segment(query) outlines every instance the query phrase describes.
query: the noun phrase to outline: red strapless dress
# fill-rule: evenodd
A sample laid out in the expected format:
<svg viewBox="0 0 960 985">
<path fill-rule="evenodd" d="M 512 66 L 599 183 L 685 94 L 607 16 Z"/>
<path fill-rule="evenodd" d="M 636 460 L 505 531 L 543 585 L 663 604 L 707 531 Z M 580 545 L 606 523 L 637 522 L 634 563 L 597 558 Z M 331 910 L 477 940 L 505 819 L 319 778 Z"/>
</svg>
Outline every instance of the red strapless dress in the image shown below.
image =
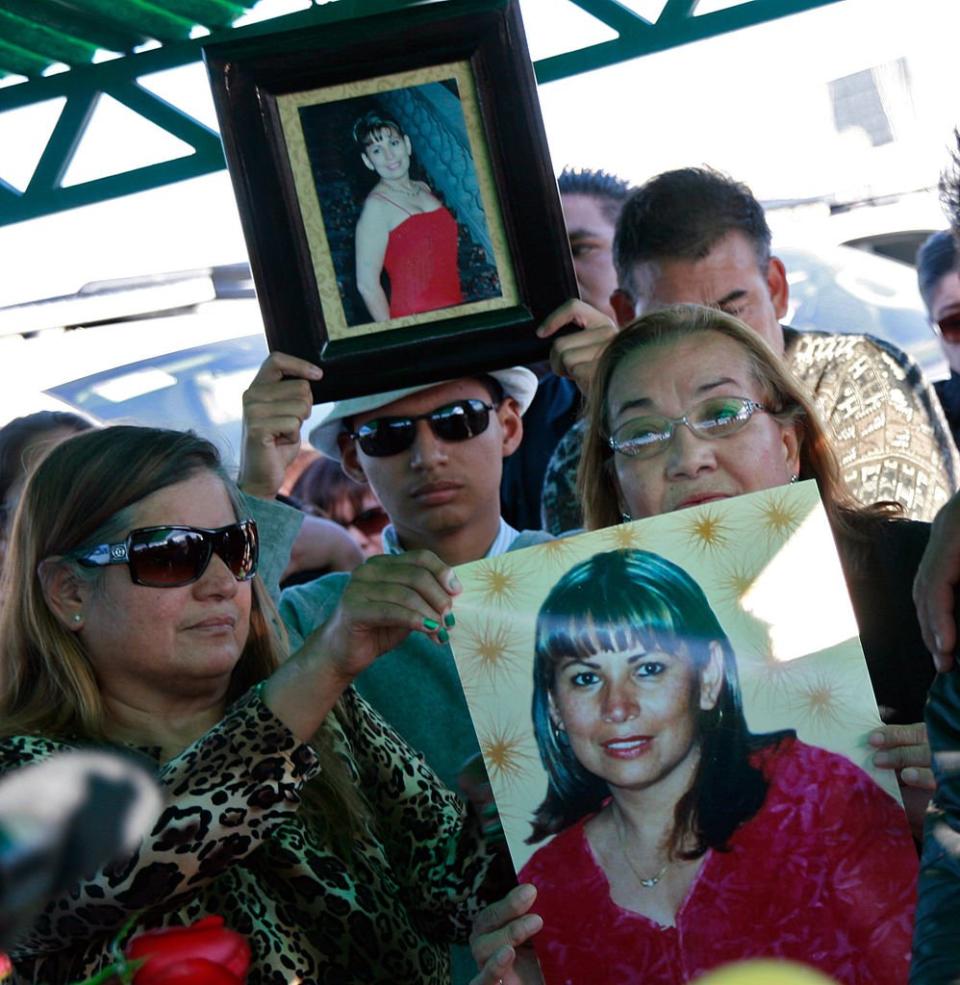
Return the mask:
<svg viewBox="0 0 960 985">
<path fill-rule="evenodd" d="M 463 302 L 458 269 L 458 233 L 456 221 L 444 206 L 433 211 L 411 215 L 390 232 L 383 263 L 390 280 L 390 317 L 394 318 L 458 305 Z"/>
</svg>

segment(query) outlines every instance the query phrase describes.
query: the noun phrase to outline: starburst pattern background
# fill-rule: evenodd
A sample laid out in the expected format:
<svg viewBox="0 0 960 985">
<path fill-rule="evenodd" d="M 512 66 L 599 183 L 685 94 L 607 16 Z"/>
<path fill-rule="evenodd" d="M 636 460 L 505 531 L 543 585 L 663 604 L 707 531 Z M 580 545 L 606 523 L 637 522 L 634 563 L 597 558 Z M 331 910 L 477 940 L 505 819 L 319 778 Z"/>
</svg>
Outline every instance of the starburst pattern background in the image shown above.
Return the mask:
<svg viewBox="0 0 960 985">
<path fill-rule="evenodd" d="M 550 589 L 569 568 L 596 553 L 632 547 L 658 552 L 683 567 L 703 588 L 736 651 L 746 717 L 754 733 L 791 728 L 805 741 L 848 756 L 894 796 L 899 796 L 893 774 L 872 769 L 867 737 L 880 720 L 832 536 L 814 482 L 805 482 L 628 524 L 476 562 L 456 569 L 465 591 L 456 601 L 457 626 L 450 638 L 515 864 L 519 870 L 535 847 L 523 844 L 530 831 L 530 817 L 546 792 L 546 776 L 540 763 L 530 719 L 533 644 L 537 611 Z"/>
</svg>

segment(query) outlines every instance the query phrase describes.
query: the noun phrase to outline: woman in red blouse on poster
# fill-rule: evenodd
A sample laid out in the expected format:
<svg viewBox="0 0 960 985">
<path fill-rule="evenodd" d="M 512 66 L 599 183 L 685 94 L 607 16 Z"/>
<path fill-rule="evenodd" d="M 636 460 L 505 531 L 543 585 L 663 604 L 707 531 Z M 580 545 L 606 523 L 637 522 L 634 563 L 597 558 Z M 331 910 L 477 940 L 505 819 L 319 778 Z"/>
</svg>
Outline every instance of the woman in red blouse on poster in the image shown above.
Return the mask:
<svg viewBox="0 0 960 985">
<path fill-rule="evenodd" d="M 700 587 L 680 567 L 649 551 L 625 550 L 596 555 L 571 569 L 552 590 L 538 615 L 533 704 L 534 728 L 549 781 L 547 796 L 535 814 L 532 843 L 556 836 L 533 855 L 519 876 L 539 890 L 532 910 L 544 920 L 534 942 L 547 985 L 672 985 L 686 982 L 728 961 L 757 956 L 792 958 L 818 968 L 845 985 L 892 985 L 907 982 L 918 861 L 903 811 L 869 776 L 844 757 L 801 743 L 791 732 L 751 735 L 742 712 L 735 654 Z"/>
</svg>

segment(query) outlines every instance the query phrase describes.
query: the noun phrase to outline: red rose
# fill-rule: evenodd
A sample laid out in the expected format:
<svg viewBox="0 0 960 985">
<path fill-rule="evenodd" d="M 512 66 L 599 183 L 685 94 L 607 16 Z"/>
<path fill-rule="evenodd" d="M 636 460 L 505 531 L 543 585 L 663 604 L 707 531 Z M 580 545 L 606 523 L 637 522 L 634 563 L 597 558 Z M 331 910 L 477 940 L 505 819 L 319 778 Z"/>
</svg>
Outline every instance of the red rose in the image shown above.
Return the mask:
<svg viewBox="0 0 960 985">
<path fill-rule="evenodd" d="M 129 960 L 146 959 L 133 978 L 133 985 L 244 985 L 251 958 L 249 945 L 243 936 L 226 928 L 222 916 L 208 916 L 187 927 L 173 927 L 142 933 L 133 938 L 123 951 Z"/>
</svg>

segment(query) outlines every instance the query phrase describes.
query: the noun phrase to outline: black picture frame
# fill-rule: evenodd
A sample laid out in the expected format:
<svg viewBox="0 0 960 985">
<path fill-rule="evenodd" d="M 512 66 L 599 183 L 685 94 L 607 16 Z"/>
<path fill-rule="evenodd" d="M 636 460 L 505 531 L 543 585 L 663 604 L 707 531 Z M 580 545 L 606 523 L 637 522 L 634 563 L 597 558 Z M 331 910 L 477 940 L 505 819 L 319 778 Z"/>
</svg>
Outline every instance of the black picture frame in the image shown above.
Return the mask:
<svg viewBox="0 0 960 985">
<path fill-rule="evenodd" d="M 577 296 L 576 282 L 517 0 L 441 0 L 363 17 L 207 46 L 204 53 L 270 348 L 306 358 L 324 368 L 324 379 L 313 387 L 318 402 L 453 378 L 545 358 L 550 344 L 534 335 L 540 321 L 566 299 Z M 441 123 L 421 127 L 421 134 L 447 136 L 455 130 L 460 163 L 436 168 L 427 185 L 446 208 L 452 195 L 462 194 L 464 209 L 450 208 L 459 232 L 458 268 L 464 303 L 376 322 L 357 325 L 357 298 L 349 295 L 349 225 L 337 203 L 349 198 L 329 188 L 346 182 L 347 151 L 331 149 L 365 98 L 381 104 L 387 95 L 413 109 L 426 105 Z M 444 192 L 458 180 L 467 184 L 473 167 L 477 192 Z M 463 260 L 465 226 L 471 240 L 475 267 Z M 359 166 L 362 153 L 355 142 L 352 151 Z M 473 225 L 463 217 L 472 207 Z"/>
</svg>

